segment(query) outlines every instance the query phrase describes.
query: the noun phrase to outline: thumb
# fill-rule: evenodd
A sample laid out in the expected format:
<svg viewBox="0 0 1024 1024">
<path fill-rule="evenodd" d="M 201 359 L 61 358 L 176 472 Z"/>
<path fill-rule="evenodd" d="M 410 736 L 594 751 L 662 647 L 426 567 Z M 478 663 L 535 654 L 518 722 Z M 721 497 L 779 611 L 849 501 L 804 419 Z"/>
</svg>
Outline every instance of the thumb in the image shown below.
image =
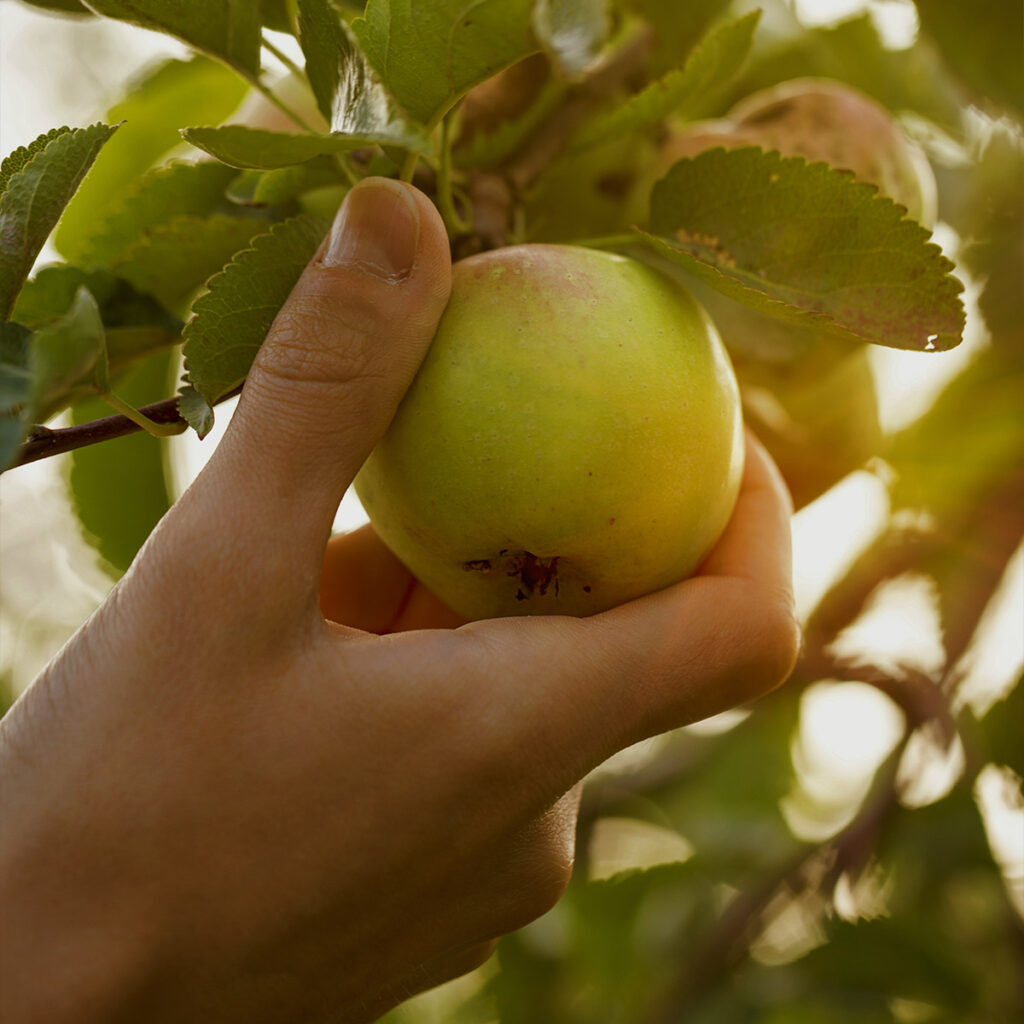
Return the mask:
<svg viewBox="0 0 1024 1024">
<path fill-rule="evenodd" d="M 322 248 L 309 265 L 274 322 L 248 376 L 238 408 L 209 466 L 208 485 L 213 484 L 224 503 L 243 510 L 247 538 L 258 543 L 264 530 L 271 545 L 287 529 L 291 562 L 306 573 L 312 564 L 318 570 L 336 508 L 350 483 L 390 422 L 428 348 L 448 298 L 451 279 L 449 247 L 444 225 L 430 201 L 414 187 L 390 179 L 368 178 L 351 189 Z"/>
</svg>

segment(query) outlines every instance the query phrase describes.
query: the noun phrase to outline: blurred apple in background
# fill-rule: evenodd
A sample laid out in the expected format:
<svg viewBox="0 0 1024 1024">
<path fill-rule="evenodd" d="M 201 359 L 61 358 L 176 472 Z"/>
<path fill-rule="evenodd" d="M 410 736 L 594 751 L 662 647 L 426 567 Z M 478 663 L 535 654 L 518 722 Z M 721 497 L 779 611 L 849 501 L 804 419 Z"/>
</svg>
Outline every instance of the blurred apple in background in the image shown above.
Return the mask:
<svg viewBox="0 0 1024 1024">
<path fill-rule="evenodd" d="M 711 313 L 731 353 L 741 388 L 745 416 L 780 465 L 799 509 L 879 451 L 882 439 L 876 392 L 867 347 L 837 341 L 819 332 L 783 324 L 696 284 L 693 289 Z M 897 119 L 874 100 L 846 84 L 826 79 L 797 79 L 749 95 L 736 104 L 723 118 L 688 124 L 672 134 L 661 148 L 660 163 L 664 171 L 678 160 L 716 147 L 735 148 L 754 145 L 847 170 L 906 207 L 909 216 L 928 226 L 936 217 L 936 184 L 923 150 L 905 133 Z"/>
</svg>

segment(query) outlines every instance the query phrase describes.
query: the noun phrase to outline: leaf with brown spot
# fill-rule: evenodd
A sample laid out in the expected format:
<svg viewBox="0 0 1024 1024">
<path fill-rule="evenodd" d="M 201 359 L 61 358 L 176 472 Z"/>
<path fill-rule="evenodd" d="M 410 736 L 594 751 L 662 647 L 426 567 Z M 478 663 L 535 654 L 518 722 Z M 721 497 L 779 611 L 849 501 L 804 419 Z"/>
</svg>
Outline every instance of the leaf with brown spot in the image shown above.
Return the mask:
<svg viewBox="0 0 1024 1024">
<path fill-rule="evenodd" d="M 786 158 L 754 147 L 735 150 L 713 149 L 678 162 L 654 187 L 651 199 L 651 231 L 639 233 L 652 249 L 729 297 L 779 319 L 821 327 L 848 339 L 904 349 L 938 351 L 955 347 L 962 339 L 964 312 L 959 296 L 963 286 L 951 273 L 954 267 L 922 227 L 904 216 L 904 209 L 846 173 L 797 157 Z"/>
</svg>

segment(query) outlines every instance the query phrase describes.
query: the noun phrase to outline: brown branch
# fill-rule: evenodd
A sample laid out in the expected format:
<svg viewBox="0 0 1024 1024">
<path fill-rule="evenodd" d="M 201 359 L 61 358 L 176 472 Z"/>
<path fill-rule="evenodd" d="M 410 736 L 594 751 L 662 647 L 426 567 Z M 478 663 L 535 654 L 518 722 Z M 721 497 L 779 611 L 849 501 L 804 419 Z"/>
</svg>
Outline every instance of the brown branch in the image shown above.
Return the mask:
<svg viewBox="0 0 1024 1024">
<path fill-rule="evenodd" d="M 703 999 L 721 978 L 734 969 L 749 955 L 750 943 L 763 926 L 765 913 L 784 887 L 795 893 L 804 890 L 812 883 L 822 887 L 835 883 L 844 872 L 860 870 L 873 849 L 890 814 L 898 805 L 896 781 L 899 764 L 911 734 L 909 727 L 899 743 L 876 773 L 874 785 L 854 819 L 834 837 L 823 842 L 803 847 L 759 885 L 739 893 L 724 911 L 715 926 L 701 940 L 699 953 L 688 959 L 649 1015 L 644 1018 L 644 1024 L 674 1024 L 678 1021 L 694 1019 Z M 810 869 L 827 859 L 829 866 L 824 877 Z"/>
<path fill-rule="evenodd" d="M 523 191 L 561 154 L 582 123 L 597 109 L 642 72 L 650 60 L 655 41 L 653 32 L 645 29 L 639 31 L 619 49 L 614 51 L 579 84 L 567 92 L 565 101 L 531 138 L 526 146 L 508 166 L 507 173 L 510 181 L 517 190 Z"/>
<path fill-rule="evenodd" d="M 17 456 L 8 468 L 12 469 L 17 467 L 140 431 L 142 427 L 122 415 L 116 414 L 71 427 L 52 429 L 42 426 L 36 426 L 19 448 Z M 178 397 L 173 397 L 141 408 L 140 412 L 158 424 L 169 424 L 180 423 L 183 431 L 188 425 L 178 412 Z M 217 404 L 241 392 L 240 386 L 218 399 Z"/>
</svg>

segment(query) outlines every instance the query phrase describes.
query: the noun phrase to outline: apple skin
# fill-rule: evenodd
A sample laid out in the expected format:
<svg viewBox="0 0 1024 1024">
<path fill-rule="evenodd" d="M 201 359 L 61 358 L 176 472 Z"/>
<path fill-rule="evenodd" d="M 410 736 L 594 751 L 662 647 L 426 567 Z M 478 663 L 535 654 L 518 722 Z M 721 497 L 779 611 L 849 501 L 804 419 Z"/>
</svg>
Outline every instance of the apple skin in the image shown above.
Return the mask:
<svg viewBox="0 0 1024 1024">
<path fill-rule="evenodd" d="M 739 396 L 731 364 L 713 325 L 696 300 L 652 269 L 625 257 L 571 246 L 535 244 L 498 249 L 465 259 L 454 266 L 452 296 L 430 349 L 391 425 L 356 479 L 356 491 L 381 538 L 418 578 L 452 608 L 469 619 L 528 614 L 593 614 L 692 575 L 726 527 L 738 494 L 744 451 Z"/>
<path fill-rule="evenodd" d="M 910 217 L 929 227 L 937 216 L 937 190 L 934 176 L 924 151 L 907 135 L 892 114 L 872 98 L 845 83 L 821 78 L 794 79 L 749 95 L 735 105 L 722 119 L 694 123 L 670 137 L 662 149 L 664 166 L 716 146 L 731 148 L 755 145 L 790 156 L 801 155 L 811 161 L 824 161 L 834 168 L 850 170 L 858 180 L 876 185 L 881 193 L 892 198 L 905 207 Z"/>
</svg>

